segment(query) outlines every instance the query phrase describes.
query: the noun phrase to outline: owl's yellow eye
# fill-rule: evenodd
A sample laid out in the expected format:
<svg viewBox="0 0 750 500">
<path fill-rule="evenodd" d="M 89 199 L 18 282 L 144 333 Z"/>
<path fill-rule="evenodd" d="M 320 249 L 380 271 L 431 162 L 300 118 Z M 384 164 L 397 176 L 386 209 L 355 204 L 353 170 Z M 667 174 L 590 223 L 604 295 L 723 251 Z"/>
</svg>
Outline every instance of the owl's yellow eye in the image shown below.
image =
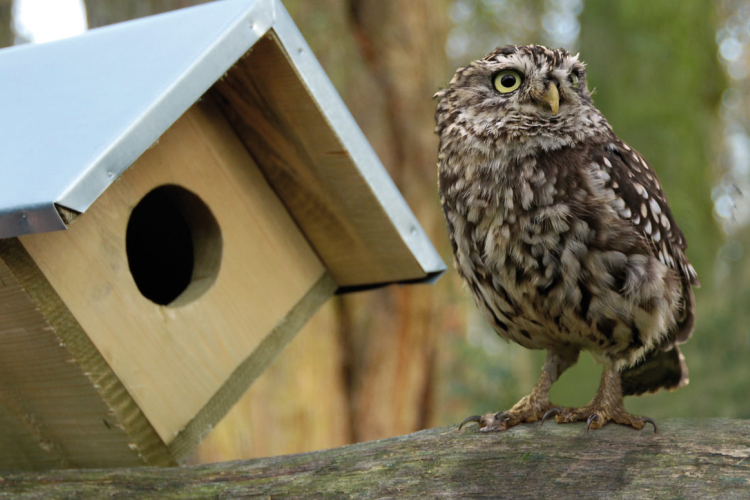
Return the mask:
<svg viewBox="0 0 750 500">
<path fill-rule="evenodd" d="M 508 93 L 518 89 L 522 81 L 522 76 L 517 71 L 511 70 L 505 70 L 496 74 L 493 79 L 495 88 L 501 93 Z"/>
</svg>

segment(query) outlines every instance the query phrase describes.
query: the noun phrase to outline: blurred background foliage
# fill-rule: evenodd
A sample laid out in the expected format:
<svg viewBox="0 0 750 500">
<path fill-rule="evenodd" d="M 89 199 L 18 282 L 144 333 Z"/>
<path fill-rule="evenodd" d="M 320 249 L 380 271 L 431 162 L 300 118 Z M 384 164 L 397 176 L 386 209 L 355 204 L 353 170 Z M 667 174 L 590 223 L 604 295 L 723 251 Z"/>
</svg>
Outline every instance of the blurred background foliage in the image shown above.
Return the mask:
<svg viewBox="0 0 750 500">
<path fill-rule="evenodd" d="M 659 419 L 674 417 L 750 417 L 750 262 L 743 249 L 750 244 L 750 205 L 741 193 L 750 193 L 750 0 L 631 0 L 623 3 L 600 0 L 282 0 L 292 17 L 446 262 L 452 261 L 437 194 L 435 166 L 437 141 L 433 133 L 434 92 L 448 83 L 456 67 L 482 56 L 500 43 L 541 43 L 577 51 L 587 64 L 596 103 L 622 139 L 643 153 L 659 174 L 676 218 L 690 243 L 689 254 L 703 285 L 696 291 L 699 318 L 693 339 L 682 348 L 691 370 L 691 384 L 680 391 L 626 399 L 627 409 Z M 452 268 L 435 286 L 390 287 L 335 299 L 325 306 L 202 444 L 193 460 L 199 462 L 299 452 L 401 434 L 432 426 L 453 424 L 469 414 L 508 408 L 533 387 L 545 354 L 502 342 L 481 319 Z M 194 0 L 85 0 L 89 28 L 198 3 Z M 600 368 L 586 354 L 551 390 L 557 404 L 584 405 L 598 386 Z M 33 31 L 18 21 L 35 0 L 0 1 L 0 45 L 34 41 Z"/>
</svg>

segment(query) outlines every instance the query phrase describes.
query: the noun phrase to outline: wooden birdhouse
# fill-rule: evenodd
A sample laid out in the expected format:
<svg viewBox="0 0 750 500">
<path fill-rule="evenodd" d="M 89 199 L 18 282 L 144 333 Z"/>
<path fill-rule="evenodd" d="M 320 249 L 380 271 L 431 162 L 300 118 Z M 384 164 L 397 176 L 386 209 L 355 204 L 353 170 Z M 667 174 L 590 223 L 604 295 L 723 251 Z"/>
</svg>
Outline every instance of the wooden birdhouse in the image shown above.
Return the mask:
<svg viewBox="0 0 750 500">
<path fill-rule="evenodd" d="M 431 281 L 445 269 L 442 262 L 286 12 L 279 0 L 226 0 L 91 31 L 72 39 L 0 50 L 0 248 L 0 470 L 176 464 L 186 457 L 314 312 L 331 294 L 387 284 Z"/>
</svg>

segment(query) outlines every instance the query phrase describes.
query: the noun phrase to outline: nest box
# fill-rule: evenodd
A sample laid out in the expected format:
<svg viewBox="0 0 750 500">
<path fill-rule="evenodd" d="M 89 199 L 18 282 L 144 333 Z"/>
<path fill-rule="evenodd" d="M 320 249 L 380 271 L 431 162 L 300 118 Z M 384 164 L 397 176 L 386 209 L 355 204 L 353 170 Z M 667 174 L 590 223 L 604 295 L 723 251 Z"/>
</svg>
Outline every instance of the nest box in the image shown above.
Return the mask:
<svg viewBox="0 0 750 500">
<path fill-rule="evenodd" d="M 0 470 L 176 464 L 184 459 L 321 304 L 333 294 L 391 283 L 430 281 L 444 271 L 444 265 L 284 9 L 279 0 L 226 0 L 95 30 L 70 39 L 0 51 L 0 138 Z"/>
</svg>

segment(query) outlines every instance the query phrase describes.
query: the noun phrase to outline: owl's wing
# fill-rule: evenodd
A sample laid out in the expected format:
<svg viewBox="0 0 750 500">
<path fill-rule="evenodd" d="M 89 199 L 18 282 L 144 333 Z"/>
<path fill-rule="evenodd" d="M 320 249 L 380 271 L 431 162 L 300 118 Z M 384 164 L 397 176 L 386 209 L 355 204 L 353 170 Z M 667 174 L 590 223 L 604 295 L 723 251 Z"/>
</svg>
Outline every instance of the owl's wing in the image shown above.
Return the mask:
<svg viewBox="0 0 750 500">
<path fill-rule="evenodd" d="M 700 286 L 696 271 L 689 262 L 685 254 L 687 243 L 683 233 L 676 224 L 656 174 L 640 154 L 615 137 L 612 141 L 602 145 L 592 152 L 592 159 L 601 169 L 606 187 L 612 189 L 616 197 L 614 208 L 623 219 L 630 221 L 649 242 L 654 253 L 662 263 L 678 271 L 686 282 L 694 286 Z"/>
<path fill-rule="evenodd" d="M 654 392 L 660 388 L 674 389 L 688 383 L 688 368 L 678 346 L 690 338 L 694 325 L 694 296 L 690 286 L 699 286 L 697 274 L 685 255 L 687 243 L 683 233 L 676 224 L 656 174 L 639 153 L 614 136 L 611 141 L 592 151 L 592 159 L 598 165 L 606 187 L 614 191 L 615 197 L 613 206 L 623 220 L 628 220 L 649 243 L 654 254 L 663 263 L 678 272 L 683 282 L 680 313 L 677 319 L 677 328 L 669 333 L 659 349 L 650 352 L 637 364 L 620 373 L 625 395 Z"/>
</svg>

